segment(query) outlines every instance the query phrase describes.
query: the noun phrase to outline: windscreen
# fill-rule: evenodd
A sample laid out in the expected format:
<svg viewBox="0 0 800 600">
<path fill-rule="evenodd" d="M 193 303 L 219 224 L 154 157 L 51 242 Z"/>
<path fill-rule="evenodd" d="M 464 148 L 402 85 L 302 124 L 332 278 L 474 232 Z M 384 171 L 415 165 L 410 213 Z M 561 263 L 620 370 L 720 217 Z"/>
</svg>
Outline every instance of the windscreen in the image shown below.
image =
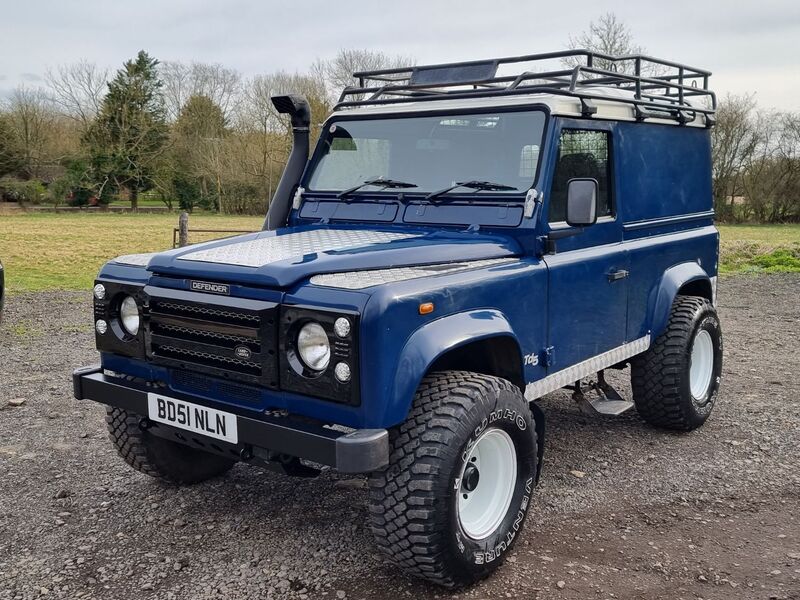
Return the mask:
<svg viewBox="0 0 800 600">
<path fill-rule="evenodd" d="M 467 181 L 483 181 L 508 186 L 512 189 L 492 192 L 499 194 L 512 194 L 525 191 L 532 186 L 537 169 L 545 117 L 539 109 L 513 112 L 478 113 L 344 120 L 332 123 L 321 139 L 322 148 L 311 168 L 306 188 L 312 191 L 339 191 L 358 186 L 369 180 L 381 179 L 405 182 L 415 186 L 402 190 L 407 193 L 429 193 Z M 376 191 L 375 187 L 366 187 L 364 191 Z"/>
</svg>

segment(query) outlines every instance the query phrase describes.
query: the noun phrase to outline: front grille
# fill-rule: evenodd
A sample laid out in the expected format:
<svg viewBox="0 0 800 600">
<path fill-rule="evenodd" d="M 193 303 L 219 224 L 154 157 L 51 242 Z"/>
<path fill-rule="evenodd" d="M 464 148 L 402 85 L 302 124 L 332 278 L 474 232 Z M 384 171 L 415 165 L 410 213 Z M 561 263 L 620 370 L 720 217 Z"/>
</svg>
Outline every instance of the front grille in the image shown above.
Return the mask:
<svg viewBox="0 0 800 600">
<path fill-rule="evenodd" d="M 156 301 L 158 309 L 167 313 L 182 314 L 190 317 L 207 318 L 220 322 L 232 324 L 250 324 L 257 323 L 261 320 L 258 315 L 236 312 L 216 307 L 194 304 L 182 304 L 174 302 L 162 301 Z"/>
<path fill-rule="evenodd" d="M 258 363 L 219 355 L 207 352 L 202 352 L 184 348 L 178 348 L 167 345 L 159 345 L 159 355 L 175 358 L 179 360 L 192 359 L 198 362 L 215 366 L 220 366 L 233 370 L 239 370 L 257 375 L 261 373 L 260 365 Z"/>
<path fill-rule="evenodd" d="M 157 333 L 193 341 L 213 343 L 220 345 L 234 347 L 238 345 L 245 345 L 253 351 L 260 351 L 260 340 L 255 339 L 240 335 L 222 333 L 214 331 L 206 331 L 199 329 L 180 326 L 164 323 L 153 323 L 153 330 Z"/>
<path fill-rule="evenodd" d="M 170 297 L 150 296 L 147 324 L 148 357 L 155 363 L 225 379 L 245 382 L 275 389 L 278 385 L 276 322 L 277 305 L 273 303 L 235 298 L 208 297 L 203 294 L 169 291 Z"/>
</svg>

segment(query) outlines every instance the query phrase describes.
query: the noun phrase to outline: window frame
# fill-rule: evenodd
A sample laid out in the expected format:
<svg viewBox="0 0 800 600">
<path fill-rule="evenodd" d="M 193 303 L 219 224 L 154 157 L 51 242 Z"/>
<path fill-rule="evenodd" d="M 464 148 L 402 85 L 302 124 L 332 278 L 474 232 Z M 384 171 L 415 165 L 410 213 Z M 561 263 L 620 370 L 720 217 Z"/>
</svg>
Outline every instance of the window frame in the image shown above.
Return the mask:
<svg viewBox="0 0 800 600">
<path fill-rule="evenodd" d="M 483 106 L 478 107 L 462 106 L 455 108 L 435 108 L 394 113 L 388 112 L 339 114 L 335 112 L 322 124 L 320 136 L 316 143 L 302 175 L 300 186 L 304 188 L 303 196 L 325 197 L 336 196 L 337 191 L 310 189 L 308 185 L 313 171 L 321 157 L 323 150 L 322 137 L 326 135 L 329 127 L 334 124 L 353 120 L 398 119 L 421 117 L 451 117 L 456 118 L 460 115 L 472 115 L 498 113 L 528 112 L 537 111 L 542 113 L 544 118 L 540 137 L 535 145 L 539 145 L 539 157 L 531 184 L 527 189 L 516 192 L 498 194 L 490 192 L 484 192 L 479 199 L 473 194 L 467 192 L 450 194 L 457 201 L 464 197 L 472 201 L 496 202 L 499 198 L 502 202 L 513 203 L 523 203 L 529 190 L 537 188 L 543 173 L 543 154 L 552 118 L 550 106 L 539 102 Z M 397 190 L 370 190 L 370 195 L 378 197 L 397 197 Z M 416 192 L 411 189 L 402 191 L 406 197 L 425 196 L 425 192 Z"/>
<path fill-rule="evenodd" d="M 547 222 L 551 229 L 568 229 L 572 228 L 565 219 L 556 221 L 551 220 L 550 215 L 552 196 L 552 190 L 556 171 L 560 157 L 562 134 L 566 131 L 581 131 L 605 134 L 607 139 L 607 171 L 606 175 L 610 210 L 610 214 L 597 217 L 596 224 L 614 222 L 617 218 L 617 207 L 614 160 L 615 155 L 613 133 L 610 127 L 592 127 L 588 126 L 563 126 L 558 129 L 555 150 L 555 162 L 551 173 L 547 207 Z"/>
</svg>

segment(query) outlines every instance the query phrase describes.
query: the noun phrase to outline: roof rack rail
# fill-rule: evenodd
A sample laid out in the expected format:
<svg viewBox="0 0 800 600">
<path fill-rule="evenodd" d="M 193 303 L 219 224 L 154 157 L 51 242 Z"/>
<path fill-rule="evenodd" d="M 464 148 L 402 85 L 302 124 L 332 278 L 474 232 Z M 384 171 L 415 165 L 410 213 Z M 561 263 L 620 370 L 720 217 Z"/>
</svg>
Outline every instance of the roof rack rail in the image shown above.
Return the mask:
<svg viewBox="0 0 800 600">
<path fill-rule="evenodd" d="M 352 75 L 359 80 L 358 86 L 349 86 L 342 91 L 335 109 L 363 106 L 483 97 L 507 96 L 544 93 L 580 98 L 583 116 L 591 116 L 597 110 L 591 105 L 591 100 L 612 100 L 633 105 L 637 120 L 651 118 L 672 119 L 682 124 L 693 121 L 698 113 L 705 115 L 706 123 L 711 126 L 717 106 L 716 94 L 708 87 L 710 72 L 683 64 L 642 55 L 613 56 L 581 49 L 472 61 L 435 64 L 357 72 Z M 543 69 L 545 61 L 568 60 L 575 66 L 553 70 Z M 497 75 L 503 65 L 521 65 L 530 63 L 516 73 Z M 612 97 L 597 88 L 614 88 L 631 93 Z"/>
</svg>

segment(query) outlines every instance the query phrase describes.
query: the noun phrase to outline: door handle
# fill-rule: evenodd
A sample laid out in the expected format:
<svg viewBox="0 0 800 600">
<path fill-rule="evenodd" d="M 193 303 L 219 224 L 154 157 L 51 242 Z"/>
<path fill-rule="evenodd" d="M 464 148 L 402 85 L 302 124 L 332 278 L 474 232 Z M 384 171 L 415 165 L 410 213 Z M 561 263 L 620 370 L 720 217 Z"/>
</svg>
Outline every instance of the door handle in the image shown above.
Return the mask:
<svg viewBox="0 0 800 600">
<path fill-rule="evenodd" d="M 629 277 L 629 271 L 627 270 L 621 269 L 619 270 L 610 271 L 607 275 L 610 282 L 617 281 Z"/>
</svg>

